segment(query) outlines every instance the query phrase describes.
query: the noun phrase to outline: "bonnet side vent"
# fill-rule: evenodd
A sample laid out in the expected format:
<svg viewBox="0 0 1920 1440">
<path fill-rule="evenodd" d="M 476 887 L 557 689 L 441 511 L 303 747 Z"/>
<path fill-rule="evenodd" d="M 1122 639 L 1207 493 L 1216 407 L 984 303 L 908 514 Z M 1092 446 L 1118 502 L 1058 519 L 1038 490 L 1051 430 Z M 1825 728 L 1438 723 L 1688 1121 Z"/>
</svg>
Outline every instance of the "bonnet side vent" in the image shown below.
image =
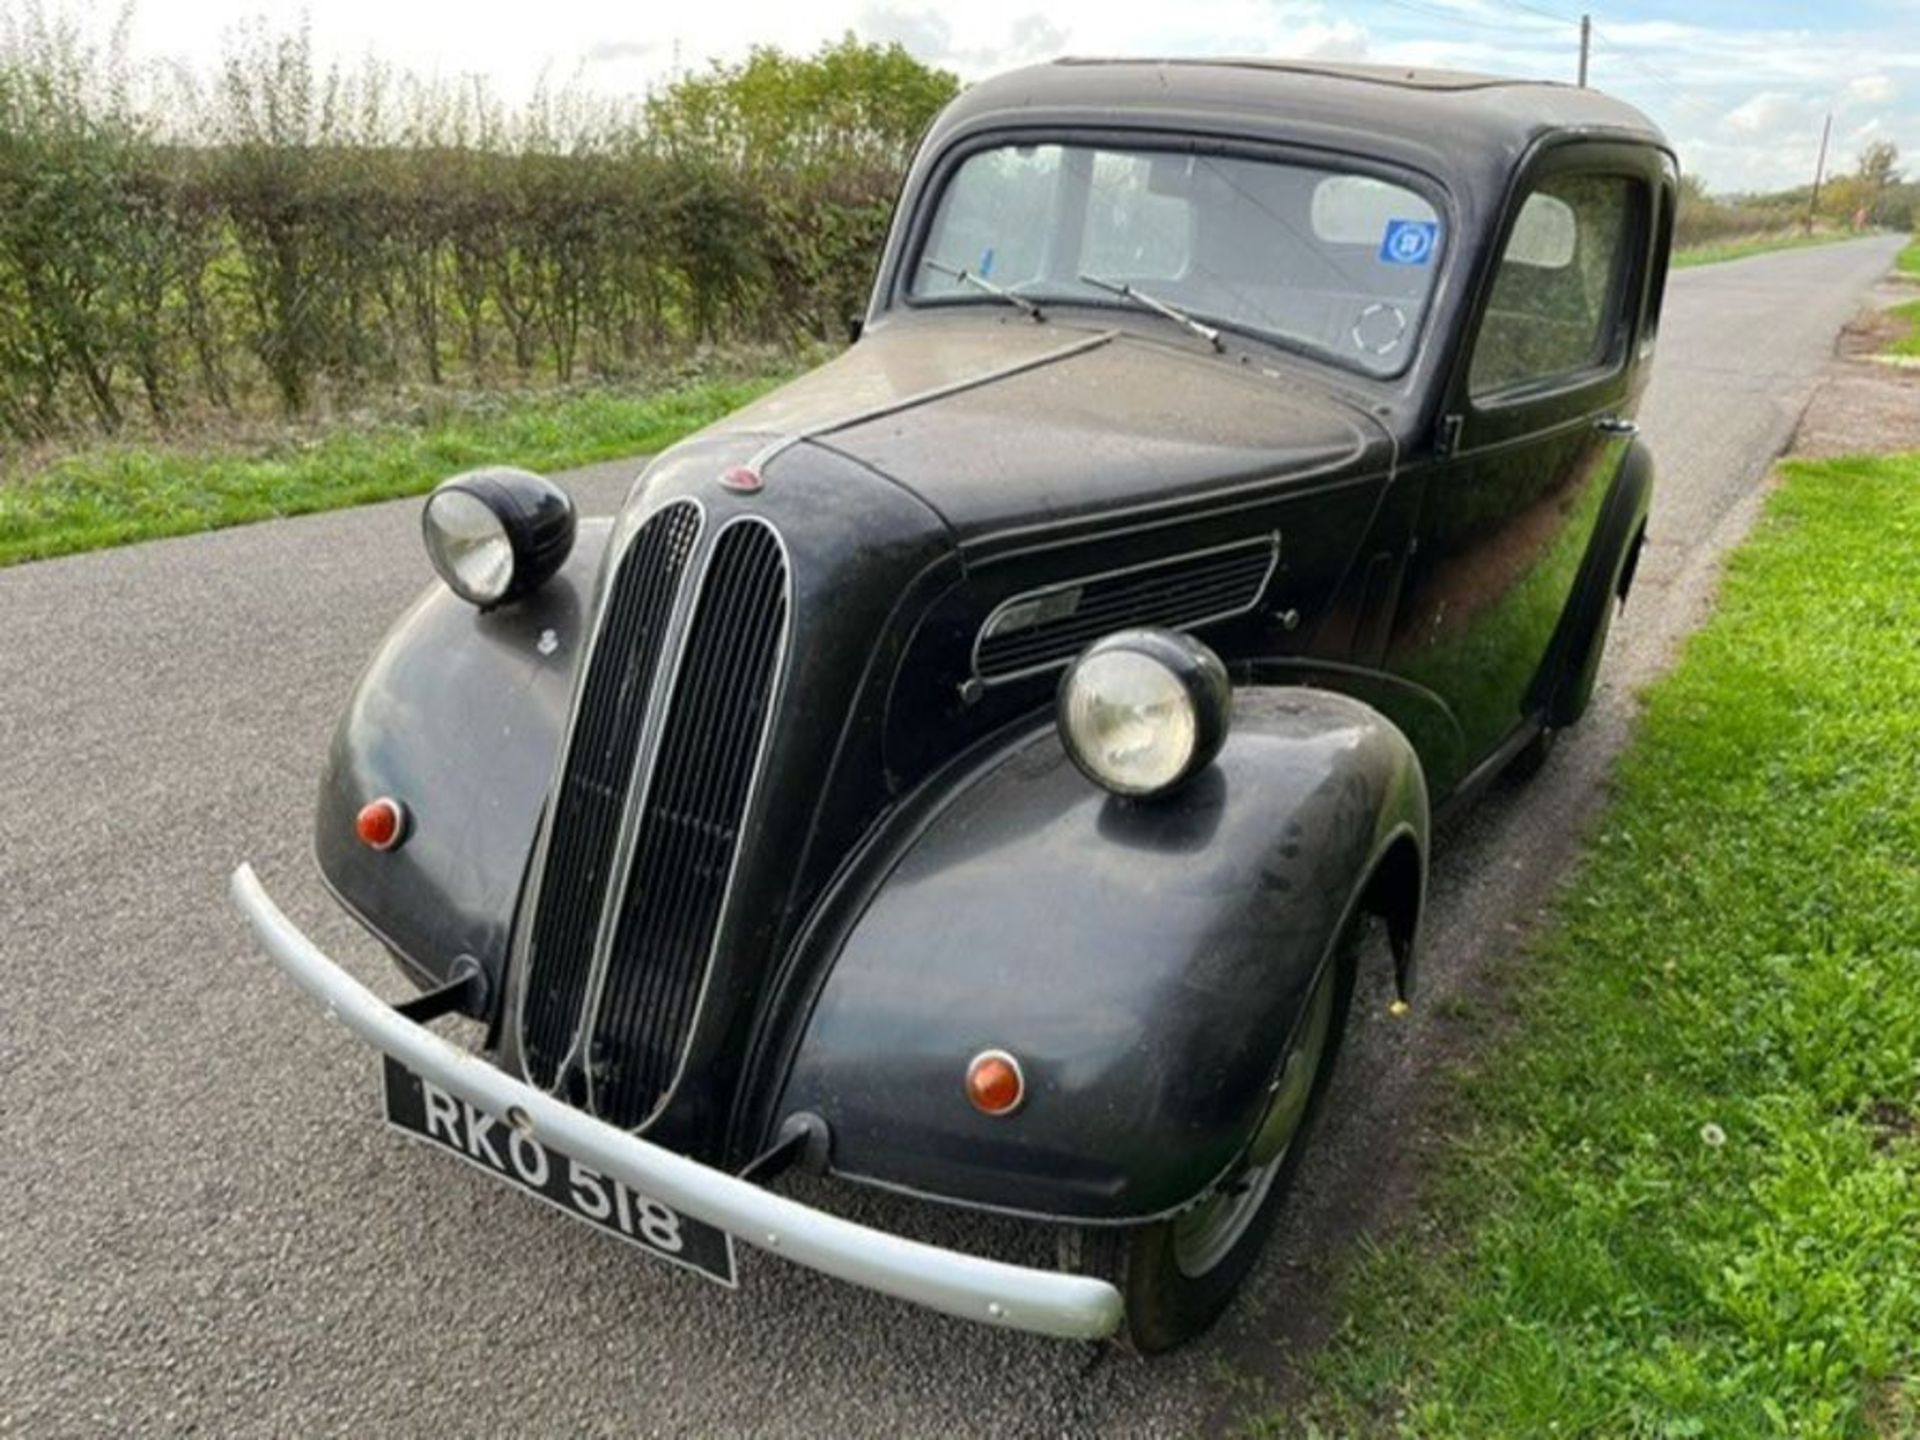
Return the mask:
<svg viewBox="0 0 1920 1440">
<path fill-rule="evenodd" d="M 1277 563 L 1280 536 L 1274 535 L 1023 592 L 998 605 L 982 627 L 974 644 L 974 672 L 983 682 L 996 683 L 1024 677 L 1064 664 L 1092 641 L 1116 630 L 1145 625 L 1187 630 L 1249 612 L 1260 602 Z"/>
</svg>

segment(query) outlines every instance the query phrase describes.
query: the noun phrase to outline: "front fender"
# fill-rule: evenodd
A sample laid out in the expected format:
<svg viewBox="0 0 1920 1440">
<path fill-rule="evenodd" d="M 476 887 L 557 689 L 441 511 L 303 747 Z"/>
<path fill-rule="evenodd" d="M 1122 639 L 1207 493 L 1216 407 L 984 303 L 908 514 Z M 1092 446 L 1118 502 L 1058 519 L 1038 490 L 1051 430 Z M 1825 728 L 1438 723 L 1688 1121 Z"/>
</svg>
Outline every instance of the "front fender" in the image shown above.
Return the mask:
<svg viewBox="0 0 1920 1440">
<path fill-rule="evenodd" d="M 1299 687 L 1239 690 L 1232 733 L 1216 764 L 1168 800 L 1133 804 L 1096 789 L 1067 759 L 1051 726 L 1033 735 L 952 799 L 909 845 L 850 933 L 821 989 L 794 1058 L 777 1116 L 811 1111 L 827 1122 L 832 1170 L 846 1177 L 972 1205 L 1052 1218 L 1121 1222 L 1158 1217 L 1201 1196 L 1239 1156 L 1261 1118 L 1283 1045 L 1343 923 L 1381 868 L 1403 869 L 1409 844 L 1417 889 L 1427 838 L 1427 795 L 1417 760 L 1403 735 L 1375 710 L 1345 696 Z M 1029 1098 L 1014 1116 L 992 1119 L 973 1111 L 961 1088 L 968 1059 L 985 1048 L 1008 1049 L 1024 1067 Z"/>
<path fill-rule="evenodd" d="M 563 568 L 536 592 L 508 606 L 482 613 L 436 582 L 390 630 L 359 681 L 333 738 L 322 777 L 316 820 L 315 849 L 324 878 L 339 900 L 386 943 L 417 982 L 439 983 L 456 956 L 471 955 L 488 974 L 488 994 L 498 996 L 517 899 L 564 728 L 574 676 L 590 616 L 595 575 L 612 526 L 605 518 L 580 522 L 573 551 Z M 402 845 L 384 854 L 367 849 L 355 837 L 354 818 L 361 805 L 382 794 L 401 800 L 411 817 Z"/>
</svg>

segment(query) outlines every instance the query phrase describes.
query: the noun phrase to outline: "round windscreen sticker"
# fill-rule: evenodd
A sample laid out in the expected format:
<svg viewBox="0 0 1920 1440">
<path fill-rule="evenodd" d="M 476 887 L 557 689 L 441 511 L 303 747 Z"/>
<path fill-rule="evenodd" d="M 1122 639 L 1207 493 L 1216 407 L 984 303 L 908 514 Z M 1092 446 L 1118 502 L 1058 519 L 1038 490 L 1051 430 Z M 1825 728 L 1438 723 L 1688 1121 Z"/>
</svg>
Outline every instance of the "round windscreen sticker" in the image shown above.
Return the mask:
<svg viewBox="0 0 1920 1440">
<path fill-rule="evenodd" d="M 1357 348 L 1366 353 L 1382 357 L 1392 352 L 1401 341 L 1407 328 L 1407 317 L 1399 307 L 1386 302 L 1373 302 L 1360 312 L 1351 330 L 1352 338 Z"/>
</svg>

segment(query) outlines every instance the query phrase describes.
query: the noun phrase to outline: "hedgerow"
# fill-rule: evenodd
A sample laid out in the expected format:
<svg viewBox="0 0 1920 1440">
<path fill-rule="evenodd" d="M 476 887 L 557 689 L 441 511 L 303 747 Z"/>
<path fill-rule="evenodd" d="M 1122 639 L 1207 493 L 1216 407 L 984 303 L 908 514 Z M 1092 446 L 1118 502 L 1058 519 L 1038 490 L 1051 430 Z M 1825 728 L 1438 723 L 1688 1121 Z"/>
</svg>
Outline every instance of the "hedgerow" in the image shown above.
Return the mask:
<svg viewBox="0 0 1920 1440">
<path fill-rule="evenodd" d="M 547 87 L 510 109 L 478 82 L 429 82 L 372 62 L 350 72 L 318 63 L 304 31 L 241 33 L 212 77 L 142 69 L 72 24 L 32 12 L 0 23 L 0 433 L 27 441 L 79 430 L 168 425 L 183 413 L 261 410 L 300 414 L 398 384 L 563 382 L 647 372 L 664 356 L 712 342 L 836 339 L 860 304 L 913 143 L 958 83 L 894 47 L 843 40 L 802 59 L 763 49 L 736 65 L 713 65 L 628 104 L 585 98 L 572 87 Z"/>
</svg>

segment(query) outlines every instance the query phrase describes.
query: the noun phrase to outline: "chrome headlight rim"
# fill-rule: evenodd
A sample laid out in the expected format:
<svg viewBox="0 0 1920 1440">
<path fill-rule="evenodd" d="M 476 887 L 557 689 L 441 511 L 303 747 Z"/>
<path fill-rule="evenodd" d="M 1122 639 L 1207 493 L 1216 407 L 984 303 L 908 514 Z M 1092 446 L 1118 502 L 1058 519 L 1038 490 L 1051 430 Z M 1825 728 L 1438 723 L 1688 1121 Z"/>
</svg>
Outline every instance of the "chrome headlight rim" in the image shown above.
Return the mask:
<svg viewBox="0 0 1920 1440">
<path fill-rule="evenodd" d="M 1223 662 L 1212 649 L 1189 634 L 1161 628 L 1137 628 L 1111 633 L 1083 649 L 1063 674 L 1056 696 L 1056 722 L 1067 755 L 1089 780 L 1113 794 L 1129 800 L 1146 800 L 1175 792 L 1214 761 L 1225 741 L 1231 718 L 1231 682 Z M 1098 686 L 1132 687 L 1135 700 L 1147 689 L 1154 691 L 1150 704 L 1127 705 L 1125 696 L 1105 696 L 1109 721 L 1116 715 L 1142 733 L 1143 745 L 1162 748 L 1160 754 L 1131 769 L 1100 745 L 1092 716 L 1103 698 Z"/>
<path fill-rule="evenodd" d="M 502 466 L 456 475 L 434 487 L 420 516 L 425 547 L 434 570 L 455 594 L 484 611 L 514 601 L 534 591 L 557 571 L 571 552 L 578 520 L 570 495 L 553 482 L 532 472 Z M 483 548 L 492 550 L 493 560 L 477 566 L 461 564 Z"/>
</svg>

